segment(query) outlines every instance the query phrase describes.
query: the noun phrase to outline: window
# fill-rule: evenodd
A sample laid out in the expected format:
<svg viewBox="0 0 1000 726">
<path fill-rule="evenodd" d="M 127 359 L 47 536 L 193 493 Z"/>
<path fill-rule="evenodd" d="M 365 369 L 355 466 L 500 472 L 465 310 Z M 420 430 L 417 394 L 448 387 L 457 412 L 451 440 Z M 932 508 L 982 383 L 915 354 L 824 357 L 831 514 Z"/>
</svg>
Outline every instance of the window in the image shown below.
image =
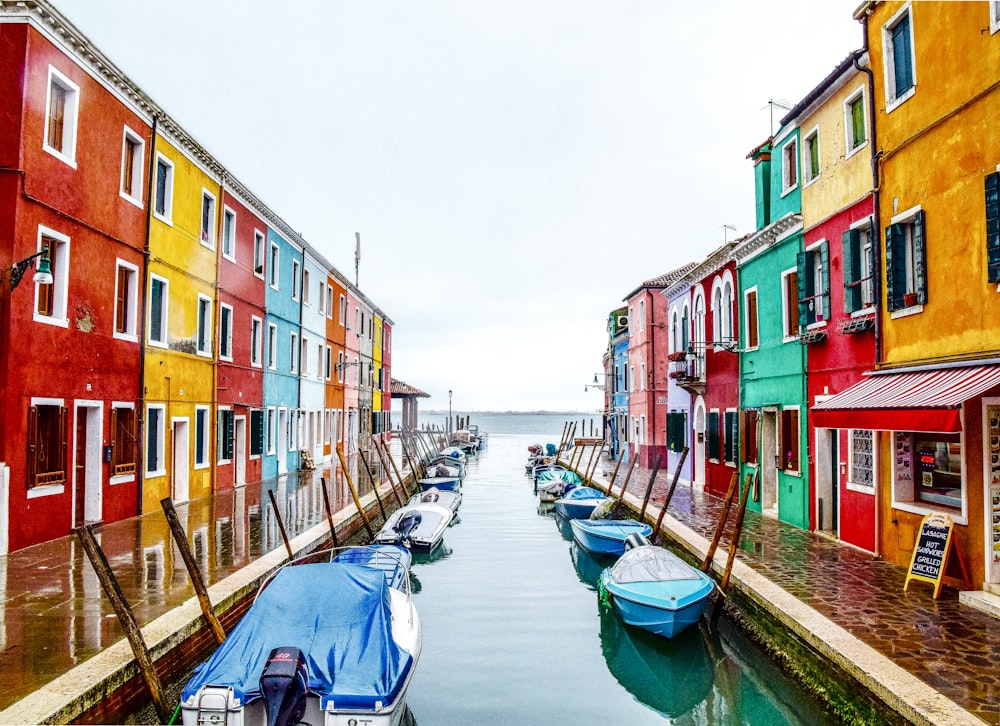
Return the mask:
<svg viewBox="0 0 1000 726">
<path fill-rule="evenodd" d="M 280 250 L 278 244 L 272 243 L 271 245 L 269 267 L 269 284 L 272 289 L 279 290 L 279 268 Z"/>
<path fill-rule="evenodd" d="M 121 179 L 121 195 L 129 201 L 135 203 L 139 208 L 143 206 L 142 199 L 144 141 L 135 133 L 126 127 L 124 130 Z"/>
<path fill-rule="evenodd" d="M 1000 283 L 1000 172 L 994 172 L 985 178 L 986 238 L 986 249 L 988 281 L 992 283 Z"/>
<path fill-rule="evenodd" d="M 110 428 L 112 451 L 110 466 L 110 477 L 135 475 L 137 458 L 136 419 L 134 407 L 121 405 L 114 405 L 111 409 L 111 417 Z"/>
<path fill-rule="evenodd" d="M 48 70 L 48 88 L 46 104 L 46 130 L 43 148 L 75 168 L 75 155 L 77 135 L 79 100 L 79 87 L 52 66 Z"/>
<path fill-rule="evenodd" d="M 990 10 L 990 28 L 991 34 L 996 33 L 1000 30 L 1000 0 L 990 0 L 989 4 Z"/>
<path fill-rule="evenodd" d="M 275 455 L 275 437 L 276 433 L 275 422 L 275 409 L 269 406 L 266 411 L 265 431 L 266 453 L 269 455 Z"/>
<path fill-rule="evenodd" d="M 915 73 L 912 36 L 911 7 L 907 3 L 883 28 L 883 42 L 885 57 L 886 112 L 890 112 L 895 107 L 913 95 L 915 87 Z"/>
<path fill-rule="evenodd" d="M 309 349 L 309 339 L 303 335 L 301 339 L 301 347 L 299 353 L 299 360 L 300 372 L 303 377 L 309 375 L 310 366 Z"/>
<path fill-rule="evenodd" d="M 329 351 L 329 348 L 325 348 L 323 343 L 317 343 L 317 354 L 316 377 L 322 379 L 325 377 L 329 377 L 329 368 L 330 362 L 329 357 L 325 355 L 325 351 Z"/>
<path fill-rule="evenodd" d="M 298 260 L 292 260 L 292 299 L 298 301 L 300 296 L 300 264 Z"/>
<path fill-rule="evenodd" d="M 336 366 L 337 372 L 337 379 L 339 383 L 344 383 L 344 355 L 343 351 L 338 351 L 338 357 Z"/>
<path fill-rule="evenodd" d="M 209 417 L 210 409 L 206 406 L 196 406 L 195 413 L 194 462 L 195 468 L 203 468 L 210 465 L 209 455 L 210 447 L 210 428 Z"/>
<path fill-rule="evenodd" d="M 290 335 L 289 367 L 290 373 L 295 374 L 298 368 L 297 363 L 297 357 L 299 353 L 298 344 L 298 337 L 297 333 L 293 332 Z"/>
<path fill-rule="evenodd" d="M 828 242 L 824 240 L 805 251 L 797 254 L 797 275 L 799 283 L 798 314 L 798 324 L 807 326 L 827 321 L 830 315 L 829 248 Z"/>
<path fill-rule="evenodd" d="M 672 411 L 667 414 L 667 446 L 670 451 L 678 452 L 682 451 L 684 447 L 688 445 L 687 438 L 687 432 L 688 428 L 686 411 Z"/>
<path fill-rule="evenodd" d="M 310 270 L 304 268 L 302 275 L 302 289 L 303 303 L 307 305 L 311 305 L 310 292 Z"/>
<path fill-rule="evenodd" d="M 781 155 L 782 165 L 782 196 L 796 188 L 798 181 L 797 159 L 798 155 L 797 148 L 797 141 L 794 139 L 783 146 Z"/>
<path fill-rule="evenodd" d="M 208 191 L 203 188 L 201 208 L 200 237 L 202 244 L 210 248 L 214 248 L 215 240 L 215 227 L 216 201 L 214 196 Z"/>
<path fill-rule="evenodd" d="M 645 330 L 645 301 L 640 299 L 639 304 L 639 330 Z"/>
<path fill-rule="evenodd" d="M 333 291 L 331 286 L 327 284 L 326 291 L 326 314 L 328 319 L 333 319 Z"/>
<path fill-rule="evenodd" d="M 890 225 L 886 229 L 886 261 L 887 309 L 891 312 L 927 303 L 925 234 L 925 214 L 917 207 L 892 218 Z"/>
<path fill-rule="evenodd" d="M 759 345 L 759 327 L 757 297 L 757 290 L 755 288 L 745 292 L 744 297 L 744 321 L 746 337 L 746 347 L 749 349 L 756 349 Z"/>
<path fill-rule="evenodd" d="M 865 106 L 865 96 L 864 87 L 860 87 L 845 103 L 845 140 L 848 157 L 867 144 L 867 116 Z"/>
<path fill-rule="evenodd" d="M 227 207 L 224 207 L 223 219 L 222 242 L 222 253 L 224 257 L 232 261 L 236 262 L 236 242 L 235 238 L 236 230 L 236 216 L 235 212 Z"/>
<path fill-rule="evenodd" d="M 328 344 L 325 348 L 325 357 L 324 374 L 326 380 L 332 380 L 332 348 Z"/>
<path fill-rule="evenodd" d="M 154 200 L 154 215 L 166 223 L 171 223 L 174 174 L 174 166 L 170 161 L 161 155 L 157 154 Z"/>
<path fill-rule="evenodd" d="M 146 446 L 145 469 L 146 476 L 157 476 L 166 474 L 165 463 L 165 407 L 161 404 L 151 404 L 146 407 Z"/>
<path fill-rule="evenodd" d="M 115 309 L 114 318 L 114 337 L 133 341 L 137 340 L 138 270 L 136 266 L 118 259 L 116 270 Z"/>
<path fill-rule="evenodd" d="M 219 358 L 226 360 L 232 361 L 232 336 L 233 314 L 233 308 L 226 304 L 220 302 L 219 339 Z"/>
<path fill-rule="evenodd" d="M 256 367 L 261 367 L 262 345 L 262 320 L 256 316 L 252 316 L 251 325 L 251 366 Z"/>
<path fill-rule="evenodd" d="M 874 488 L 874 431 L 862 429 L 850 429 L 850 471 L 849 482 L 854 485 L 869 488 Z"/>
<path fill-rule="evenodd" d="M 799 414 L 798 408 L 786 408 L 781 411 L 780 426 L 781 441 L 780 462 L 780 468 L 793 472 L 799 472 L 800 447 Z"/>
<path fill-rule="evenodd" d="M 218 417 L 217 438 L 217 459 L 219 464 L 228 463 L 233 459 L 234 443 L 234 411 L 227 409 L 220 409 L 217 413 Z"/>
<path fill-rule="evenodd" d="M 148 341 L 151 346 L 166 347 L 168 342 L 167 338 L 168 308 L 169 294 L 168 281 L 164 278 L 151 274 L 150 284 L 149 307 Z"/>
<path fill-rule="evenodd" d="M 816 180 L 820 174 L 820 145 L 818 132 L 818 128 L 814 128 L 804 139 L 804 149 L 805 153 L 803 174 L 804 180 L 807 185 Z"/>
<path fill-rule="evenodd" d="M 799 335 L 799 280 L 797 268 L 782 273 L 783 337 L 786 341 Z"/>
<path fill-rule="evenodd" d="M 723 418 L 724 424 L 724 430 L 723 434 L 724 440 L 724 462 L 735 465 L 737 462 L 736 458 L 739 446 L 739 419 L 737 411 L 726 411 Z"/>
<path fill-rule="evenodd" d="M 27 447 L 27 475 L 26 480 L 28 489 L 42 486 L 63 484 L 67 481 L 66 460 L 67 437 L 66 432 L 66 421 L 67 409 L 59 403 L 33 404 L 28 410 Z"/>
<path fill-rule="evenodd" d="M 340 294 L 339 321 L 341 326 L 345 325 L 346 321 L 346 309 L 347 309 L 345 296 Z"/>
<path fill-rule="evenodd" d="M 707 445 L 705 454 L 707 458 L 717 462 L 720 460 L 720 416 L 718 411 L 711 411 L 707 414 L 706 425 L 706 431 Z"/>
<path fill-rule="evenodd" d="M 199 294 L 197 304 L 197 354 L 204 356 L 212 356 L 212 332 L 211 328 L 212 316 L 212 300 L 205 296 Z"/>
<path fill-rule="evenodd" d="M 957 509 L 963 509 L 964 480 L 962 466 L 962 442 L 960 433 L 907 432 L 895 432 L 894 499 L 898 501 L 908 501 L 925 503 L 933 508 L 947 507 Z"/>
<path fill-rule="evenodd" d="M 873 242 L 871 225 L 866 221 L 863 226 L 848 230 L 842 234 L 845 300 L 844 307 L 845 312 L 852 313 L 874 306 L 873 263 Z"/>
<path fill-rule="evenodd" d="M 268 330 L 267 353 L 267 367 L 273 370 L 277 368 L 277 325 L 268 323 Z"/>
<path fill-rule="evenodd" d="M 46 284 L 35 284 L 35 320 L 68 328 L 67 308 L 69 269 L 69 238 L 45 227 L 39 227 L 38 251 L 47 249 L 51 265 L 52 283 Z"/>
<path fill-rule="evenodd" d="M 252 409 L 250 412 L 250 448 L 249 455 L 251 459 L 260 457 L 263 453 L 265 444 L 264 417 L 264 412 L 259 409 Z"/>
<path fill-rule="evenodd" d="M 325 282 L 321 280 L 318 286 L 318 307 L 320 314 L 325 314 L 326 298 L 326 287 Z"/>
<path fill-rule="evenodd" d="M 759 428 L 760 412 L 756 409 L 746 409 L 741 412 L 742 421 L 739 424 L 744 436 L 740 440 L 740 457 L 742 461 L 751 464 L 757 464 L 759 460 Z"/>
<path fill-rule="evenodd" d="M 640 377 L 639 386 L 640 390 L 646 390 L 647 379 L 646 370 L 646 364 L 641 362 L 640 367 Z"/>
<path fill-rule="evenodd" d="M 254 274 L 258 277 L 264 278 L 264 265 L 265 243 L 264 235 L 259 230 L 255 230 L 254 235 L 254 247 L 253 254 Z"/>
</svg>

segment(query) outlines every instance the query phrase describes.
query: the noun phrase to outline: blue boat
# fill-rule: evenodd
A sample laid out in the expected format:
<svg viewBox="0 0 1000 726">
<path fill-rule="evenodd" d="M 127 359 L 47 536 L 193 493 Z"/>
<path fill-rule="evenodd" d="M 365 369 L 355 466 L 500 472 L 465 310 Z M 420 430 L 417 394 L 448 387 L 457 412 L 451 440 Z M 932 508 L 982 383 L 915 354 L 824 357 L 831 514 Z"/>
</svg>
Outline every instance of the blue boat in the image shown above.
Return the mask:
<svg viewBox="0 0 1000 726">
<path fill-rule="evenodd" d="M 418 479 L 418 484 L 423 491 L 435 488 L 441 491 L 455 491 L 459 489 L 461 485 L 461 479 L 457 476 L 431 476 L 424 478 Z"/>
<path fill-rule="evenodd" d="M 208 723 L 224 726 L 290 726 L 301 723 L 361 723 L 383 726 L 397 725 L 404 715 L 406 693 L 420 654 L 422 642 L 421 625 L 409 590 L 409 578 L 390 575 L 389 561 L 403 566 L 386 551 L 348 553 L 342 559 L 324 563 L 296 564 L 284 567 L 266 584 L 249 610 L 215 652 L 194 674 L 182 691 L 181 715 L 185 726 Z M 390 587 L 389 580 L 400 582 L 401 588 Z M 353 560 L 370 560 L 366 565 Z"/>
<path fill-rule="evenodd" d="M 562 497 L 554 502 L 557 513 L 568 519 L 580 519 L 589 518 L 597 506 L 606 499 L 605 494 L 591 487 L 580 486 L 572 489 Z"/>
<path fill-rule="evenodd" d="M 571 523 L 575 540 L 583 547 L 591 552 L 612 555 L 622 555 L 625 551 L 625 542 L 630 535 L 637 534 L 647 537 L 652 533 L 652 527 L 647 524 L 632 520 L 586 519 L 573 519 Z"/>
<path fill-rule="evenodd" d="M 704 573 L 688 564 L 669 550 L 648 544 L 628 548 L 614 565 L 605 569 L 601 576 L 601 588 L 608 593 L 617 612 L 626 623 L 670 639 L 697 622 L 702 615 L 715 585 L 713 580 Z"/>
<path fill-rule="evenodd" d="M 412 557 L 410 551 L 404 547 L 392 544 L 373 544 L 371 545 L 345 548 L 334 557 L 333 562 L 350 563 L 364 565 L 379 570 L 385 575 L 387 584 L 393 588 L 404 589 L 404 578 L 408 577 L 412 561 Z"/>
</svg>

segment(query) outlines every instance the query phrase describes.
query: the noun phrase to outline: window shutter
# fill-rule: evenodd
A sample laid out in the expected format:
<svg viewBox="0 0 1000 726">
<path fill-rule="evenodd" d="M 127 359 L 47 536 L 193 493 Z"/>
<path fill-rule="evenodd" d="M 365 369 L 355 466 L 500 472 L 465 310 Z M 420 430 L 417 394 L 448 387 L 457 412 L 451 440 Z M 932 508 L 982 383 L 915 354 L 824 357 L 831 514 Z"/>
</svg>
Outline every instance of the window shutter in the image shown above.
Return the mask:
<svg viewBox="0 0 1000 726">
<path fill-rule="evenodd" d="M 862 308 L 861 262 L 861 237 L 860 230 L 853 229 L 843 232 L 842 239 L 843 271 L 844 283 L 844 312 L 850 313 Z"/>
<path fill-rule="evenodd" d="M 127 268 L 119 267 L 117 277 L 117 286 L 116 307 L 115 326 L 116 332 L 123 333 L 128 332 L 129 322 L 127 319 L 128 307 L 128 293 L 129 271 Z"/>
<path fill-rule="evenodd" d="M 921 209 L 917 214 L 913 224 L 913 243 L 915 262 L 914 275 L 918 304 L 925 304 L 928 298 L 927 289 L 926 260 L 925 231 L 925 214 Z"/>
<path fill-rule="evenodd" d="M 988 281 L 992 283 L 1000 282 L 1000 172 L 995 172 L 985 177 L 986 227 L 986 244 Z"/>
<path fill-rule="evenodd" d="M 886 262 L 887 310 L 893 311 L 904 307 L 903 299 L 906 283 L 905 255 L 902 249 L 905 233 L 901 224 L 894 224 L 886 227 Z"/>
<path fill-rule="evenodd" d="M 830 269 L 829 248 L 829 241 L 824 241 L 821 245 L 819 250 L 823 290 L 816 292 L 822 295 L 820 302 L 822 306 L 821 311 L 823 316 L 823 320 L 827 321 L 830 319 L 831 305 Z"/>
<path fill-rule="evenodd" d="M 225 412 L 224 422 L 225 428 L 224 451 L 224 459 L 233 459 L 234 443 L 234 421 L 235 417 L 232 409 Z"/>
<path fill-rule="evenodd" d="M 859 147 L 865 140 L 865 126 L 863 97 L 854 101 L 851 106 L 851 110 L 853 133 L 853 148 Z"/>
<path fill-rule="evenodd" d="M 747 443 L 742 436 L 739 440 L 738 450 L 739 454 L 739 460 L 744 462 L 747 461 L 746 455 L 747 453 Z M 740 410 L 739 415 L 741 420 L 740 425 L 740 429 L 744 431 L 748 429 L 748 410 Z"/>
<path fill-rule="evenodd" d="M 28 410 L 27 441 L 27 451 L 26 482 L 27 488 L 31 488 L 35 485 L 35 481 L 38 470 L 38 464 L 37 460 L 38 450 L 38 410 L 37 406 L 30 406 Z"/>
<path fill-rule="evenodd" d="M 789 335 L 797 335 L 802 328 L 812 319 L 809 313 L 809 299 L 813 294 L 813 279 L 808 266 L 812 254 L 800 251 L 796 256 L 797 266 L 798 298 L 797 302 L 798 308 L 798 324 L 795 329 L 789 331 Z M 793 301 L 789 301 L 790 306 Z"/>
<path fill-rule="evenodd" d="M 67 466 L 66 468 L 68 440 L 66 423 L 68 419 L 69 407 L 59 407 L 58 429 L 57 436 L 60 443 L 57 452 L 57 465 L 56 470 L 62 472 L 62 477 L 61 481 L 67 481 Z"/>
<path fill-rule="evenodd" d="M 709 412 L 707 419 L 708 437 L 707 456 L 711 459 L 719 459 L 719 414 L 716 412 Z"/>
<path fill-rule="evenodd" d="M 261 455 L 264 447 L 264 420 L 263 411 L 259 410 L 255 410 L 251 412 L 251 455 Z"/>
<path fill-rule="evenodd" d="M 120 461 L 119 440 L 120 439 L 118 417 L 118 408 L 112 407 L 110 419 L 110 439 L 112 450 L 112 476 L 115 474 L 114 467 Z"/>
</svg>

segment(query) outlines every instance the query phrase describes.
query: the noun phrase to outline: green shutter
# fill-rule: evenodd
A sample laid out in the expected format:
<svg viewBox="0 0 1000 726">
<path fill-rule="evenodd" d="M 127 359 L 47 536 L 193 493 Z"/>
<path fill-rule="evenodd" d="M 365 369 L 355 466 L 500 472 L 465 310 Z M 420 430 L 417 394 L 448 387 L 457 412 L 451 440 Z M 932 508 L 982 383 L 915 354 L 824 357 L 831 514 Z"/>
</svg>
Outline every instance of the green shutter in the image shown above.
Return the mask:
<svg viewBox="0 0 1000 726">
<path fill-rule="evenodd" d="M 986 227 L 986 244 L 988 281 L 992 283 L 1000 282 L 1000 172 L 995 172 L 985 177 Z"/>
<path fill-rule="evenodd" d="M 718 412 L 708 412 L 707 425 L 708 442 L 706 456 L 711 459 L 719 459 L 719 416 Z"/>
<path fill-rule="evenodd" d="M 921 209 L 916 215 L 913 225 L 913 233 L 914 263 L 914 277 L 918 304 L 926 304 L 928 296 L 927 287 L 926 262 L 925 227 L 925 214 Z"/>
<path fill-rule="evenodd" d="M 904 307 L 903 297 L 905 292 L 906 283 L 905 254 L 902 247 L 905 241 L 905 234 L 902 224 L 892 224 L 886 228 L 886 248 L 885 252 L 887 296 L 886 302 L 888 311 L 893 311 Z"/>
<path fill-rule="evenodd" d="M 830 319 L 831 305 L 830 269 L 829 248 L 829 243 L 825 240 L 821 245 L 819 250 L 823 289 L 817 293 L 822 295 L 820 302 L 822 303 L 821 312 L 822 310 L 823 320 L 827 321 Z"/>
<path fill-rule="evenodd" d="M 262 410 L 252 410 L 250 416 L 250 426 L 251 430 L 250 451 L 251 456 L 259 456 L 263 453 L 264 443 L 264 419 Z"/>
<path fill-rule="evenodd" d="M 864 115 L 864 101 L 863 97 L 858 97 L 851 105 L 852 128 L 853 134 L 853 148 L 859 147 L 866 139 L 866 133 Z"/>
<path fill-rule="evenodd" d="M 809 311 L 809 297 L 813 295 L 813 282 L 809 262 L 812 254 L 804 252 L 799 252 L 796 257 L 797 263 L 798 303 L 798 321 L 800 330 L 814 320 Z M 788 331 L 792 334 L 798 334 L 799 331 Z"/>
<path fill-rule="evenodd" d="M 861 245 L 861 235 L 858 229 L 844 231 L 842 238 L 843 272 L 844 284 L 844 312 L 850 313 L 862 308 L 861 260 L 862 256 Z"/>
</svg>

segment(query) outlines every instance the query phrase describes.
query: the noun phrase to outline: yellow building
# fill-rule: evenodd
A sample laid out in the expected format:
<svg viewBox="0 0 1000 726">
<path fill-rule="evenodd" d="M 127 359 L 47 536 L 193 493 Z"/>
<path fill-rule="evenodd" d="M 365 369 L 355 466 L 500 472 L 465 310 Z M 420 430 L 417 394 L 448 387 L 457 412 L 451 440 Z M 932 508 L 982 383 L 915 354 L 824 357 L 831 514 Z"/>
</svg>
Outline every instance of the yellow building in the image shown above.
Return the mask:
<svg viewBox="0 0 1000 726">
<path fill-rule="evenodd" d="M 155 139 L 151 196 L 144 374 L 145 385 L 143 446 L 144 474 L 142 510 L 156 509 L 164 496 L 180 502 L 211 494 L 216 455 L 214 430 L 215 346 L 217 255 L 222 194 L 218 173 L 200 159 L 208 159 L 187 137 L 178 141 L 161 133 Z"/>
</svg>

